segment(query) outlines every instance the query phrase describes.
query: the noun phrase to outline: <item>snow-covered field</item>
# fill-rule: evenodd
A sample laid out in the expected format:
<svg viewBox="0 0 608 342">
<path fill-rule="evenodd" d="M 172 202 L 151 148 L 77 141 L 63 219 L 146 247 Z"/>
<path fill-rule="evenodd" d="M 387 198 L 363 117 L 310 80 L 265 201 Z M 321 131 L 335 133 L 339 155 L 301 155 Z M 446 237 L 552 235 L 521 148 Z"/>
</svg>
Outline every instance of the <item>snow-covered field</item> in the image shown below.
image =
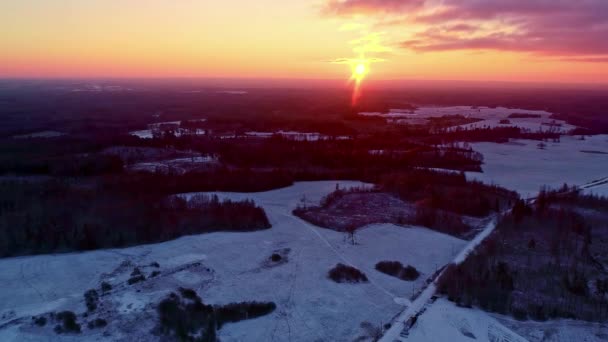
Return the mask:
<svg viewBox="0 0 608 342">
<path fill-rule="evenodd" d="M 286 139 L 294 140 L 299 141 L 310 141 L 327 140 L 333 137 L 316 132 L 308 132 L 288 131 L 284 131 L 280 130 L 276 132 L 260 132 L 254 131 L 246 132 L 245 136 L 249 137 L 262 138 L 270 138 L 276 135 L 280 136 Z M 339 136 L 335 139 L 342 140 L 347 140 L 352 138 L 347 136 Z"/>
<path fill-rule="evenodd" d="M 203 135 L 207 134 L 204 129 L 186 130 L 179 127 L 183 121 L 168 121 L 166 122 L 160 122 L 148 124 L 148 129 L 132 131 L 128 134 L 138 137 L 142 139 L 152 139 L 154 136 L 154 132 L 161 130 L 163 126 L 170 127 L 174 132 L 175 136 L 180 136 L 186 134 Z M 188 121 L 203 122 L 208 119 L 196 119 Z"/>
<path fill-rule="evenodd" d="M 546 131 L 551 130 L 563 132 L 568 132 L 576 127 L 559 120 L 554 120 L 549 117 L 553 114 L 545 111 L 520 109 L 500 107 L 493 108 L 485 107 L 457 106 L 423 106 L 414 110 L 392 109 L 387 113 L 371 112 L 363 112 L 358 114 L 365 116 L 380 116 L 392 122 L 402 124 L 423 124 L 428 122 L 427 118 L 440 117 L 450 115 L 461 115 L 468 118 L 477 118 L 483 120 L 476 122 L 458 126 L 464 128 L 503 127 L 515 126 L 533 131 Z M 540 117 L 528 118 L 508 118 L 512 113 L 523 114 L 530 114 Z M 501 120 L 509 120 L 509 123 L 500 123 Z"/>
<path fill-rule="evenodd" d="M 39 138 L 53 138 L 63 136 L 66 134 L 61 132 L 48 130 L 47 131 L 43 131 L 37 132 L 21 135 L 16 135 L 12 137 L 15 139 L 20 139 Z"/>
<path fill-rule="evenodd" d="M 34 256 L 0 259 L 0 337 L 0 341 L 44 340 L 69 337 L 31 326 L 30 316 L 46 312 L 69 309 L 80 313 L 84 312 L 83 293 L 89 288 L 99 288 L 100 281 L 109 281 L 115 288 L 105 300 L 112 303 L 113 316 L 109 318 L 109 327 L 101 330 L 84 330 L 82 337 L 98 340 L 145 340 L 154 321 L 154 304 L 179 286 L 196 289 L 205 303 L 214 304 L 251 300 L 274 301 L 278 308 L 271 314 L 260 318 L 227 325 L 220 330 L 222 341 L 338 341 L 353 340 L 365 332 L 358 325 L 366 320 L 377 326 L 388 322 L 409 303 L 409 296 L 423 285 L 425 279 L 456 256 L 467 242 L 423 228 L 405 228 L 387 224 L 370 225 L 357 233 L 358 245 L 351 245 L 342 233 L 313 226 L 291 215 L 291 210 L 303 199 L 314 202 L 335 189 L 336 182 L 299 182 L 288 188 L 252 194 L 218 193 L 220 197 L 237 199 L 250 198 L 265 208 L 273 227 L 268 230 L 245 233 L 222 232 L 184 237 L 168 242 L 127 248 L 55 255 Z M 416 282 L 406 282 L 375 271 L 374 264 L 382 260 L 397 260 L 414 266 L 423 274 Z M 364 284 L 337 284 L 327 279 L 327 271 L 338 262 L 354 265 L 367 275 L 371 282 Z M 161 275 L 131 286 L 124 284 L 134 265 L 148 265 L 155 261 L 160 264 Z M 273 252 L 286 249 L 288 262 L 273 266 L 268 266 L 268 259 Z M 363 185 L 357 182 L 339 182 L 341 188 Z"/>
<path fill-rule="evenodd" d="M 136 171 L 159 172 L 182 174 L 198 166 L 207 165 L 218 163 L 218 157 L 207 155 L 205 156 L 196 156 L 183 158 L 179 158 L 157 161 L 135 163 L 129 166 L 129 170 Z"/>
<path fill-rule="evenodd" d="M 593 342 L 608 341 L 608 324 L 605 324 L 563 319 L 544 322 L 528 321 L 523 322 L 515 320 L 512 318 L 499 315 L 492 315 L 501 323 L 522 335 L 532 342 L 563 342 L 578 341 Z"/>
<path fill-rule="evenodd" d="M 518 335 L 481 310 L 458 307 L 445 299 L 439 298 L 436 302 L 428 306 L 428 308 L 418 319 L 414 326 L 410 329 L 407 341 L 418 342 L 451 341 L 449 342 L 469 342 L 473 341 L 484 342 L 525 342 L 526 339 Z"/>
<path fill-rule="evenodd" d="M 552 187 L 558 187 L 566 183 L 570 185 L 582 185 L 608 176 L 608 135 L 594 135 L 581 140 L 577 137 L 569 136 L 562 136 L 560 143 L 546 142 L 546 149 L 538 149 L 538 141 L 526 140 L 513 140 L 509 143 L 472 143 L 470 147 L 484 155 L 483 173 L 468 172 L 467 177 L 477 179 L 487 183 L 494 183 L 516 191 L 526 197 L 533 196 L 544 185 Z M 606 185 L 596 188 L 606 194 Z"/>
</svg>

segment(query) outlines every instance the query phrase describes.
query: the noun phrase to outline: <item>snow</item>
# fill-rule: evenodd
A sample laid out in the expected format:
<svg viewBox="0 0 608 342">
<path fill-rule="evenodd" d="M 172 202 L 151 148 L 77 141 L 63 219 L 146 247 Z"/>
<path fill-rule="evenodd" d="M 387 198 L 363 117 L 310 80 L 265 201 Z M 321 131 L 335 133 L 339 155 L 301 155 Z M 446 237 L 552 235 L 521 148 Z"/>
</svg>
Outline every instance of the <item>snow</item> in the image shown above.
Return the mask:
<svg viewBox="0 0 608 342">
<path fill-rule="evenodd" d="M 402 340 L 402 332 L 407 328 L 405 324 L 413 317 L 422 312 L 429 306 L 429 302 L 434 295 L 436 294 L 437 288 L 436 280 L 440 278 L 443 270 L 416 298 L 413 302 L 394 319 L 392 325 L 384 334 L 381 341 L 389 342 Z M 466 245 L 455 257 L 452 262 L 454 264 L 461 264 L 471 252 L 476 249 L 478 245 L 493 232 L 496 227 L 496 220 L 494 219 L 488 222 L 483 230 L 477 234 L 475 238 L 466 244 Z"/>
<path fill-rule="evenodd" d="M 494 317 L 501 323 L 522 335 L 527 337 L 529 341 L 534 342 L 550 341 L 555 342 L 565 342 L 576 341 L 597 342 L 608 340 L 608 325 L 604 323 L 588 322 L 566 319 L 553 320 L 544 322 L 528 321 L 518 321 L 511 318 L 495 314 Z"/>
<path fill-rule="evenodd" d="M 569 136 L 562 136 L 560 143 L 546 142 L 546 148 L 542 150 L 538 148 L 538 141 L 526 140 L 513 140 L 509 143 L 474 143 L 470 144 L 473 149 L 484 155 L 483 173 L 467 172 L 467 177 L 489 183 L 493 183 L 517 191 L 525 197 L 534 196 L 543 185 L 555 188 L 567 183 L 571 185 L 581 185 L 608 176 L 608 154 L 598 153 L 599 152 L 608 152 L 608 135 L 594 135 L 581 140 L 577 137 Z"/>
<path fill-rule="evenodd" d="M 334 190 L 336 181 L 297 183 L 287 188 L 257 193 L 218 193 L 219 197 L 237 199 L 251 198 L 265 209 L 273 227 L 267 230 L 243 233 L 223 232 L 189 236 L 162 243 L 125 248 L 55 255 L 47 255 L 0 259 L 0 279 L 3 289 L 0 293 L 0 315 L 11 312 L 10 318 L 0 319 L 0 334 L 13 334 L 15 324 L 4 324 L 17 318 L 30 316 L 51 310 L 73 309 L 76 313 L 84 311 L 83 294 L 88 289 L 98 287 L 101 281 L 112 281 L 114 288 L 109 298 L 117 303 L 116 321 L 127 321 L 144 310 L 154 314 L 153 304 L 178 286 L 195 288 L 205 303 L 216 304 L 252 300 L 276 302 L 278 308 L 272 314 L 252 320 L 227 325 L 220 330 L 222 341 L 269 341 L 274 339 L 298 341 L 325 340 L 353 340 L 364 332 L 358 325 L 366 320 L 377 326 L 387 323 L 407 304 L 412 293 L 422 287 L 426 278 L 454 258 L 467 242 L 456 238 L 420 227 L 403 228 L 388 224 L 370 225 L 356 233 L 357 245 L 350 244 L 343 233 L 316 227 L 292 215 L 291 211 L 301 200 L 318 202 L 323 196 Z M 383 260 L 396 260 L 416 267 L 423 275 L 415 282 L 406 282 L 374 270 L 375 263 Z M 354 265 L 367 275 L 371 282 L 362 284 L 337 284 L 327 278 L 327 271 L 339 262 Z M 122 285 L 135 265 L 148 265 L 155 260 L 160 263 L 160 275 L 132 286 Z M 269 266 L 267 261 L 272 252 L 288 248 L 287 263 Z M 12 341 L 34 336 L 22 328 Z M 366 185 L 359 182 L 340 182 L 340 188 Z M 194 262 L 201 263 L 202 269 L 183 268 Z M 95 339 L 104 339 L 99 332 Z M 111 322 L 109 329 L 117 329 Z"/>
<path fill-rule="evenodd" d="M 498 127 L 506 127 L 513 126 L 534 131 L 542 130 L 547 131 L 551 129 L 555 131 L 563 132 L 567 132 L 575 128 L 575 126 L 570 125 L 563 121 L 550 119 L 551 113 L 545 111 L 498 107 L 494 108 L 486 107 L 458 106 L 423 106 L 413 110 L 405 109 L 390 109 L 388 113 L 370 112 L 363 112 L 358 114 L 364 116 L 377 116 L 385 118 L 391 122 L 401 124 L 423 124 L 428 123 L 428 118 L 439 117 L 449 115 L 461 115 L 468 118 L 477 118 L 483 120 L 476 122 L 454 127 L 469 128 Z M 508 118 L 513 113 L 539 115 L 539 117 L 535 118 Z M 499 121 L 505 119 L 509 120 L 509 124 L 501 124 Z"/>
<path fill-rule="evenodd" d="M 182 121 L 173 121 L 159 122 L 148 124 L 148 129 L 132 131 L 128 134 L 138 137 L 142 139 L 152 139 L 155 131 L 162 130 L 162 126 L 168 126 L 173 127 L 174 134 L 178 137 L 186 133 L 191 135 L 191 132 L 178 127 L 181 125 Z M 205 135 L 206 133 L 204 129 L 196 129 L 194 132 L 195 135 Z M 208 119 L 194 119 L 188 121 L 200 122 L 204 122 Z M 159 116 L 156 113 L 155 116 Z"/>
<path fill-rule="evenodd" d="M 12 137 L 15 139 L 20 139 L 41 138 L 53 138 L 63 136 L 65 135 L 65 133 L 54 131 L 46 130 L 48 131 L 43 131 L 37 132 L 21 135 L 16 135 Z"/>
<path fill-rule="evenodd" d="M 171 171 L 180 174 L 186 173 L 186 171 L 195 167 L 207 164 L 213 164 L 218 162 L 218 158 L 214 156 L 206 155 L 205 156 L 187 157 L 156 161 L 135 163 L 129 166 L 129 169 L 133 171 L 139 171 L 156 172 L 160 170 L 168 172 Z"/>
<path fill-rule="evenodd" d="M 152 130 L 148 129 L 144 130 L 133 131 L 128 134 L 135 136 L 136 136 L 142 139 L 152 139 L 153 137 L 153 135 Z"/>
<path fill-rule="evenodd" d="M 436 341 L 467 342 L 475 341 L 484 342 L 507 342 L 525 342 L 527 340 L 515 333 L 481 310 L 459 307 L 443 298 L 439 298 L 433 305 L 429 306 L 427 310 L 421 315 L 415 325 L 410 329 L 409 337 L 405 340 L 415 342 L 432 342 Z"/>
<path fill-rule="evenodd" d="M 245 135 L 249 137 L 264 138 L 270 138 L 275 135 L 278 135 L 287 139 L 299 141 L 310 141 L 327 140 L 333 137 L 316 132 L 308 132 L 288 131 L 284 131 L 280 130 L 275 132 L 262 132 L 254 131 L 246 132 Z M 347 136 L 339 136 L 335 138 L 338 140 L 347 140 L 352 138 Z"/>
</svg>

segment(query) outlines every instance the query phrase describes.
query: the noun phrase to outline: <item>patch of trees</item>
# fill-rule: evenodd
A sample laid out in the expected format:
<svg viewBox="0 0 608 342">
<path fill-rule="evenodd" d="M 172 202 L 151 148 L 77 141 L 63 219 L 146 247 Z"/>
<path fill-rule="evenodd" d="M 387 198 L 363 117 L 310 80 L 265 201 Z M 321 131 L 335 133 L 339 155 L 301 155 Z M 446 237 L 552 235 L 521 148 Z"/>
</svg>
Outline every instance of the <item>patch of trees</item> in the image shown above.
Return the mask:
<svg viewBox="0 0 608 342">
<path fill-rule="evenodd" d="M 508 118 L 512 119 L 521 118 L 539 118 L 543 117 L 539 114 L 523 113 L 513 113 L 509 115 Z"/>
<path fill-rule="evenodd" d="M 90 289 L 84 293 L 85 303 L 88 311 L 91 312 L 96 310 L 98 305 L 99 299 L 99 295 L 97 291 L 93 289 Z"/>
<path fill-rule="evenodd" d="M 51 314 L 54 319 L 60 323 L 55 326 L 54 330 L 57 334 L 68 333 L 81 333 L 81 325 L 77 322 L 77 318 L 75 313 L 71 311 L 63 311 L 55 314 Z"/>
<path fill-rule="evenodd" d="M 548 206 L 557 204 L 562 205 L 568 205 L 601 211 L 608 211 L 608 198 L 599 195 L 583 193 L 578 187 L 565 184 L 563 186 L 557 189 L 553 189 L 542 188 L 538 195 L 535 203 L 537 208 L 543 210 Z"/>
<path fill-rule="evenodd" d="M 141 172 L 133 174 L 125 174 L 109 177 L 104 177 L 101 181 L 106 189 L 142 193 L 148 193 L 168 195 L 178 193 L 216 191 L 253 192 L 266 191 L 292 185 L 295 179 L 294 174 L 280 169 L 260 170 L 226 168 L 222 167 L 200 171 L 194 171 L 179 175 L 169 175 L 161 173 L 155 173 Z"/>
<path fill-rule="evenodd" d="M 346 265 L 339 263 L 331 269 L 330 269 L 328 273 L 328 277 L 332 280 L 337 283 L 357 283 L 368 282 L 367 276 L 362 272 L 356 268 L 351 266 Z"/>
<path fill-rule="evenodd" d="M 7 256 L 119 247 L 170 240 L 184 235 L 218 231 L 249 231 L 269 228 L 270 224 L 263 209 L 257 206 L 251 201 L 221 201 L 216 197 L 194 196 L 190 202 L 183 199 L 149 191 L 140 193 L 96 185 L 51 180 L 37 182 L 15 181 L 0 181 L 0 256 Z"/>
<path fill-rule="evenodd" d="M 81 137 L 66 136 L 50 139 L 3 139 L 0 143 L 0 174 L 39 175 L 83 177 L 123 172 L 123 162 L 117 156 L 98 154 L 102 149 L 123 142 L 127 143 L 134 138 L 124 135 L 108 134 L 99 136 Z"/>
<path fill-rule="evenodd" d="M 378 185 L 380 189 L 394 194 L 403 200 L 415 202 L 422 209 L 426 208 L 430 210 L 442 210 L 458 214 L 479 217 L 484 217 L 512 204 L 519 196 L 514 192 L 494 185 L 489 185 L 476 181 L 467 180 L 463 173 L 436 172 L 425 170 L 413 170 L 408 172 L 388 174 L 380 178 Z"/>
<path fill-rule="evenodd" d="M 485 126 L 486 127 L 465 128 L 459 127 L 440 130 L 430 137 L 423 139 L 425 142 L 433 144 L 445 144 L 455 142 L 486 142 L 505 143 L 512 139 L 549 140 L 558 141 L 561 134 L 552 130 L 533 131 L 514 126 L 501 126 L 497 127 Z"/>
<path fill-rule="evenodd" d="M 446 269 L 439 280 L 438 291 L 443 294 L 447 295 L 448 299 L 455 302 L 460 305 L 469 307 L 476 304 L 485 310 L 504 314 L 510 312 L 511 294 L 514 288 L 513 281 L 513 275 L 507 263 L 503 262 L 495 262 L 491 259 L 489 260 L 485 258 L 484 252 L 479 252 L 469 256 L 464 263 L 457 265 L 452 264 Z"/>
<path fill-rule="evenodd" d="M 376 270 L 394 277 L 407 281 L 412 281 L 417 279 L 421 275 L 416 268 L 410 265 L 404 266 L 401 262 L 397 261 L 380 261 L 375 266 Z"/>
<path fill-rule="evenodd" d="M 320 206 L 305 207 L 298 207 L 294 210 L 293 214 L 318 226 L 349 232 L 351 240 L 354 240 L 354 231 L 361 226 L 374 222 L 385 222 L 397 224 L 411 224 L 424 226 L 445 233 L 461 237 L 470 231 L 470 226 L 463 221 L 462 215 L 477 217 L 484 217 L 508 207 L 519 198 L 517 193 L 495 186 L 467 180 L 463 173 L 443 172 L 419 169 L 409 170 L 380 175 L 375 178 L 377 183 L 375 189 L 338 189 L 324 197 L 321 201 Z M 334 210 L 336 203 L 353 194 L 378 193 L 378 192 L 392 195 L 402 200 L 413 204 L 413 214 L 409 213 L 407 208 L 399 212 L 387 207 L 378 209 L 382 215 L 369 215 L 359 221 L 347 219 L 337 221 L 333 219 L 336 215 L 344 215 L 344 211 Z"/>
<path fill-rule="evenodd" d="M 449 149 L 411 142 L 403 136 L 384 132 L 349 140 L 295 141 L 277 136 L 267 139 L 220 139 L 200 140 L 206 143 L 198 150 L 219 155 L 221 162 L 231 166 L 243 168 L 264 168 L 307 169 L 324 168 L 332 170 L 350 169 L 349 170 L 376 168 L 383 170 L 399 170 L 415 167 L 449 168 L 458 170 L 479 171 L 482 159 L 480 154 L 468 149 Z M 370 150 L 382 150 L 384 153 L 370 153 Z"/>
<path fill-rule="evenodd" d="M 556 191 L 542 191 L 534 205 L 520 200 L 516 202 L 512 211 L 501 218 L 494 233 L 473 253 L 462 264 L 449 266 L 440 278 L 438 287 L 439 291 L 458 304 L 466 306 L 477 305 L 485 310 L 513 315 L 517 319 L 545 320 L 552 318 L 572 318 L 593 321 L 603 321 L 608 318 L 608 300 L 605 289 L 606 270 L 596 258 L 605 258 L 601 245 L 594 247 L 599 242 L 594 240 L 594 236 L 604 236 L 607 228 L 605 224 L 593 227 L 586 215 L 579 210 L 588 200 L 585 195 L 580 197 L 582 206 L 577 206 L 578 194 L 566 188 Z M 592 228 L 600 231 L 594 234 Z M 592 221 L 596 224 L 601 221 Z"/>
<path fill-rule="evenodd" d="M 159 322 L 158 326 L 159 332 L 163 335 L 170 336 L 182 341 L 217 342 L 217 332 L 224 324 L 263 316 L 271 313 L 277 308 L 273 302 L 250 302 L 232 303 L 225 305 L 211 305 L 205 304 L 195 291 L 190 289 L 180 288 L 178 294 L 172 293 L 160 302 L 157 308 Z"/>
</svg>

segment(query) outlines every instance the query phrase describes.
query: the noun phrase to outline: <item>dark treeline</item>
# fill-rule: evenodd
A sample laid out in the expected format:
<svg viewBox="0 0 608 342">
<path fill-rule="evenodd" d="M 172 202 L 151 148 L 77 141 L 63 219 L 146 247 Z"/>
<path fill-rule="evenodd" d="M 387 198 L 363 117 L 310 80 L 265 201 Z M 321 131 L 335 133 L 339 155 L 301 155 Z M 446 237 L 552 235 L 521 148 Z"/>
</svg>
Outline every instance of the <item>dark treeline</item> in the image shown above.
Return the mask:
<svg viewBox="0 0 608 342">
<path fill-rule="evenodd" d="M 403 141 L 397 149 L 393 149 L 397 141 L 387 138 L 382 142 L 378 136 L 373 139 L 339 140 L 325 140 L 306 142 L 299 142 L 278 137 L 255 142 L 249 141 L 244 141 L 240 143 L 224 144 L 215 151 L 224 163 L 241 167 L 286 167 L 340 169 L 348 168 L 355 169 L 374 167 L 389 170 L 396 170 L 418 166 L 423 167 L 450 168 L 460 170 L 479 171 L 482 159 L 480 154 L 468 149 L 455 149 L 441 148 L 410 143 Z"/>
<path fill-rule="evenodd" d="M 205 304 L 193 289 L 179 288 L 179 295 L 173 292 L 159 303 L 157 307 L 158 316 L 158 333 L 179 341 L 218 342 L 217 334 L 224 324 L 243 320 L 252 319 L 270 314 L 277 308 L 274 302 L 250 302 L 232 303 L 225 305 L 214 305 Z"/>
<path fill-rule="evenodd" d="M 406 173 L 393 173 L 382 176 L 377 183 L 380 190 L 392 193 L 404 200 L 416 202 L 419 206 L 442 210 L 464 215 L 479 217 L 484 217 L 505 207 L 512 204 L 519 196 L 514 192 L 494 185 L 488 185 L 477 181 L 467 180 L 464 173 L 448 172 L 437 172 L 425 170 L 413 170 Z"/>
<path fill-rule="evenodd" d="M 511 139 L 526 139 L 543 141 L 547 140 L 558 141 L 561 134 L 557 132 L 549 130 L 543 131 L 528 131 L 518 127 L 508 126 L 506 127 L 493 127 L 471 128 L 451 128 L 435 131 L 435 134 L 427 138 L 424 138 L 423 141 L 434 144 L 445 144 L 455 142 L 491 142 L 502 143 L 507 142 Z"/>
<path fill-rule="evenodd" d="M 250 201 L 238 202 L 220 201 L 216 198 L 195 197 L 193 202 L 187 203 L 181 199 L 154 192 L 117 192 L 94 183 L 88 184 L 51 180 L 35 182 L 7 181 L 0 182 L 0 256 L 7 256 L 118 247 L 169 240 L 184 235 L 223 230 L 236 231 L 248 231 L 269 228 L 270 224 L 263 210 Z"/>
<path fill-rule="evenodd" d="M 608 234 L 607 218 L 606 214 L 590 214 L 578 208 L 587 208 L 589 197 L 581 195 L 581 206 L 577 201 L 577 194 L 566 188 L 556 191 L 544 191 L 532 207 L 523 201 L 517 202 L 510 213 L 501 218 L 494 234 L 460 265 L 449 267 L 440 279 L 439 291 L 447 295 L 449 299 L 466 306 L 476 305 L 486 310 L 512 315 L 519 319 L 544 320 L 554 318 L 571 318 L 595 321 L 605 321 L 608 317 L 608 276 L 605 265 L 606 257 L 605 238 Z M 594 197 L 592 207 L 605 206 L 608 200 Z"/>
<path fill-rule="evenodd" d="M 422 170 L 418 170 L 403 174 L 390 174 L 381 178 L 378 183 L 378 188 L 382 190 L 393 194 L 406 201 L 415 202 L 416 216 L 409 218 L 408 223 L 424 226 L 438 231 L 457 236 L 464 236 L 470 231 L 470 227 L 462 220 L 462 215 L 477 217 L 484 217 L 498 212 L 503 208 L 508 206 L 519 197 L 516 193 L 497 186 L 484 184 L 480 182 L 467 180 L 465 175 L 460 173 L 433 172 Z"/>
</svg>

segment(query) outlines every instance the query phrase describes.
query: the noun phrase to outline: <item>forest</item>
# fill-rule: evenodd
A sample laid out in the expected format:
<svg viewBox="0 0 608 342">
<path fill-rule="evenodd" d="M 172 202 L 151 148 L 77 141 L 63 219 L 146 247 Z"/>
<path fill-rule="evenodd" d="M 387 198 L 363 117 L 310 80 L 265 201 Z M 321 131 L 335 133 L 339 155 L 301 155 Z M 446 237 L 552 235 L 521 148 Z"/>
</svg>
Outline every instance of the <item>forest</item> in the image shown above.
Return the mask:
<svg viewBox="0 0 608 342">
<path fill-rule="evenodd" d="M 592 321 L 604 321 L 608 316 L 607 278 L 606 265 L 608 258 L 605 239 L 608 234 L 608 218 L 605 210 L 597 210 L 608 205 L 608 200 L 594 196 L 581 194 L 574 188 L 564 187 L 558 190 L 542 190 L 537 200 L 531 205 L 520 200 L 515 203 L 512 210 L 501 218 L 494 233 L 471 255 L 461 265 L 450 265 L 439 280 L 439 291 L 458 304 L 465 306 L 478 306 L 485 310 L 511 315 L 520 320 L 531 319 L 540 321 L 556 318 L 571 318 Z"/>
<path fill-rule="evenodd" d="M 87 184 L 66 180 L 22 181 L 0 181 L 0 257 L 20 255 L 63 252 L 128 246 L 146 243 L 166 241 L 180 236 L 215 231 L 249 231 L 271 228 L 263 208 L 257 207 L 252 201 L 235 202 L 227 200 L 221 202 L 217 197 L 195 196 L 189 201 L 174 196 L 170 197 L 150 192 L 120 192 L 96 183 Z"/>
</svg>

